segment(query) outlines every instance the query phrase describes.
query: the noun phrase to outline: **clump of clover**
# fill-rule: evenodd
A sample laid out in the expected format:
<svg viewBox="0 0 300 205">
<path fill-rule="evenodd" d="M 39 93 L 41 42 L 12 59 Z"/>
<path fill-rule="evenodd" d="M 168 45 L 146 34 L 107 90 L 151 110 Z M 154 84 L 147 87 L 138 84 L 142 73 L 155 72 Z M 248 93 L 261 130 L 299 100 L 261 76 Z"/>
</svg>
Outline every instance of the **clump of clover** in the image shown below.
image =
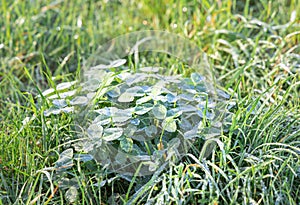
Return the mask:
<svg viewBox="0 0 300 205">
<path fill-rule="evenodd" d="M 89 160 L 94 159 L 104 166 L 118 172 L 132 175 L 137 169 L 141 175 L 151 174 L 165 163 L 184 154 L 197 139 L 203 139 L 203 142 L 209 138 L 213 138 L 219 135 L 223 117 L 221 116 L 224 107 L 220 106 L 222 99 L 228 97 L 222 91 L 213 89 L 203 76 L 197 73 L 192 73 L 188 78 L 180 75 L 167 76 L 162 74 L 162 68 L 152 67 L 140 68 L 138 72 L 118 68 L 127 61 L 120 59 L 108 65 L 99 65 L 91 68 L 84 73 L 84 82 L 80 84 L 75 81 L 68 83 L 61 83 L 54 89 L 48 89 L 42 93 L 47 99 L 51 101 L 52 107 L 45 111 L 45 116 L 56 114 L 73 112 L 78 129 L 79 143 L 74 144 L 75 150 L 89 155 L 79 155 Z M 201 146 L 196 149 L 201 150 Z"/>
<path fill-rule="evenodd" d="M 156 170 L 162 163 L 182 154 L 182 150 L 188 149 L 188 140 L 204 137 L 201 132 L 205 127 L 210 125 L 212 121 L 216 119 L 216 114 L 214 110 L 216 103 L 211 94 L 202 76 L 197 73 L 192 73 L 189 78 L 185 78 L 179 75 L 167 76 L 159 74 L 160 69 L 155 67 L 146 67 L 140 69 L 138 73 L 133 73 L 129 70 L 123 70 L 119 72 L 109 72 L 102 70 L 92 69 L 85 74 L 89 79 L 83 84 L 81 92 L 85 95 L 78 96 L 72 100 L 73 104 L 84 102 L 87 104 L 81 113 L 79 120 L 85 121 L 84 125 L 86 132 L 84 136 L 84 141 L 81 145 L 82 150 L 92 155 L 94 159 L 116 171 L 129 173 L 137 169 L 144 173 Z"/>
</svg>

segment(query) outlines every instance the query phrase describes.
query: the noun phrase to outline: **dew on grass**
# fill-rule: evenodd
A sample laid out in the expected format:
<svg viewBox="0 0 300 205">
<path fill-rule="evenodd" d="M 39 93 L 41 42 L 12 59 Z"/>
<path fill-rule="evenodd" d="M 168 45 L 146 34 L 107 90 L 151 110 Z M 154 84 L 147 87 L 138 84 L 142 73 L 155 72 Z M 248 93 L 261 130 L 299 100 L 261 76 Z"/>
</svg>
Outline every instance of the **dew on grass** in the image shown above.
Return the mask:
<svg viewBox="0 0 300 205">
<path fill-rule="evenodd" d="M 178 159 L 187 152 L 188 146 L 192 146 L 194 142 L 200 139 L 205 141 L 205 134 L 209 138 L 218 137 L 220 133 L 220 126 L 209 132 L 203 129 L 205 127 L 202 121 L 206 121 L 208 125 L 220 124 L 217 117 L 223 110 L 213 111 L 218 108 L 219 98 L 227 98 L 228 96 L 225 92 L 218 90 L 208 83 L 208 78 L 197 72 L 192 72 L 187 76 L 165 74 L 166 68 L 155 66 L 146 66 L 133 70 L 128 68 L 123 54 L 119 55 L 119 59 L 113 56 L 118 56 L 120 50 L 107 50 L 112 44 L 102 46 L 106 57 L 94 55 L 87 64 L 88 68 L 83 73 L 83 82 L 79 84 L 77 90 L 70 86 L 68 91 L 67 84 L 60 85 L 59 89 L 65 88 L 58 92 L 54 90 L 49 90 L 45 93 L 50 100 L 63 99 L 71 105 L 79 113 L 76 120 L 78 127 L 82 127 L 87 132 L 80 135 L 82 145 L 80 149 L 93 157 L 100 165 L 124 174 L 134 174 L 138 165 L 143 163 L 139 175 L 151 175 L 160 166 L 162 161 L 173 158 L 168 156 L 175 152 Z M 133 54 L 136 61 L 136 51 L 159 48 L 158 41 L 153 41 L 154 37 L 149 37 L 135 43 L 128 52 Z M 53 114 L 59 114 L 68 106 L 58 104 L 58 100 L 53 103 L 60 106 L 60 109 L 50 108 L 46 116 Z M 180 49 L 175 55 L 180 58 L 185 57 L 193 61 L 193 56 L 184 54 Z M 194 48 L 186 45 L 177 39 L 176 42 L 196 53 Z M 171 46 L 168 51 L 173 53 L 178 47 Z M 122 41 L 117 39 L 117 43 L 126 44 L 131 41 Z M 114 55 L 110 55 L 109 51 L 115 51 Z M 115 41 L 113 45 L 117 45 Z"/>
</svg>

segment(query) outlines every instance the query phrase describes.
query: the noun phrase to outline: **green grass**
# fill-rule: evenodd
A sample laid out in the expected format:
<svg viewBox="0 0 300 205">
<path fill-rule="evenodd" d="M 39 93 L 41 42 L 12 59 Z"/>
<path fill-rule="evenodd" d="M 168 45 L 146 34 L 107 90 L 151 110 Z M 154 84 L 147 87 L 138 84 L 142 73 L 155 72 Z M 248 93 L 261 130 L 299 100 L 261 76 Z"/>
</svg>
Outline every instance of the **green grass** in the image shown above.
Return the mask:
<svg viewBox="0 0 300 205">
<path fill-rule="evenodd" d="M 146 200 L 158 204 L 300 204 L 300 197 L 300 47 L 300 4 L 299 0 L 258 1 L 246 0 L 208 1 L 169 0 L 165 1 L 105 1 L 78 0 L 70 1 L 9 1 L 1 0 L 0 5 L 0 182 L 0 204 L 69 204 L 67 196 L 71 196 L 70 191 L 77 192 L 75 204 L 121 204 L 144 204 Z M 207 53 L 209 62 L 216 72 L 217 80 L 231 95 L 236 104 L 232 109 L 233 115 L 229 129 L 224 131 L 218 141 L 217 147 L 210 158 L 203 160 L 194 152 L 189 153 L 185 158 L 151 177 L 136 177 L 130 182 L 121 175 L 108 173 L 106 169 L 91 161 L 84 163 L 74 160 L 74 166 L 62 174 L 54 170 L 54 164 L 62 151 L 70 147 L 70 141 L 74 140 L 73 121 L 72 116 L 67 114 L 45 117 L 43 113 L 49 108 L 48 101 L 40 95 L 42 91 L 59 83 L 77 79 L 84 63 L 99 45 L 119 35 L 145 29 L 160 29 L 180 34 L 198 45 L 200 49 Z M 172 72 L 190 72 L 183 69 L 177 61 L 170 61 L 166 58 L 156 59 L 150 55 L 149 62 L 159 62 L 167 66 L 173 63 Z M 71 180 L 63 184 L 58 184 L 59 174 Z"/>
</svg>

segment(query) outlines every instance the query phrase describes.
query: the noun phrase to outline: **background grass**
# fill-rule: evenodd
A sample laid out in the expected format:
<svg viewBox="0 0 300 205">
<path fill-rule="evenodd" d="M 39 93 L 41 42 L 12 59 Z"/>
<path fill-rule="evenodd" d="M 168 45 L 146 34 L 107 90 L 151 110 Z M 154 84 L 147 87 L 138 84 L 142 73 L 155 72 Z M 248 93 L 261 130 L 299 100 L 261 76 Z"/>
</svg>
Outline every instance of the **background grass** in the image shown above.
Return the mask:
<svg viewBox="0 0 300 205">
<path fill-rule="evenodd" d="M 300 40 L 300 4 L 299 0 L 257 1 L 248 0 L 242 1 L 229 0 L 225 1 L 194 1 L 180 0 L 152 1 L 148 0 L 138 1 L 91 1 L 86 0 L 62 1 L 9 1 L 1 0 L 0 5 L 0 139 L 0 204 L 68 204 L 67 191 L 73 184 L 77 193 L 76 204 L 144 203 L 147 198 L 155 204 L 300 204 L 300 104 L 299 100 Z M 213 154 L 211 160 L 201 160 L 191 153 L 186 160 L 173 165 L 167 171 L 158 173 L 151 178 L 136 179 L 131 183 L 118 175 L 108 175 L 103 168 L 92 162 L 75 164 L 67 174 L 72 180 L 66 188 L 58 185 L 55 179 L 56 172 L 48 167 L 53 167 L 59 155 L 72 135 L 72 118 L 67 115 L 45 117 L 42 112 L 49 107 L 46 100 L 37 98 L 42 90 L 62 82 L 76 79 L 84 62 L 96 49 L 102 43 L 119 35 L 144 29 L 159 29 L 177 33 L 196 43 L 209 57 L 210 64 L 215 70 L 219 81 L 236 100 L 237 105 L 234 109 L 230 129 L 221 136 L 219 146 Z M 102 186 L 93 186 L 102 182 L 107 182 Z"/>
</svg>

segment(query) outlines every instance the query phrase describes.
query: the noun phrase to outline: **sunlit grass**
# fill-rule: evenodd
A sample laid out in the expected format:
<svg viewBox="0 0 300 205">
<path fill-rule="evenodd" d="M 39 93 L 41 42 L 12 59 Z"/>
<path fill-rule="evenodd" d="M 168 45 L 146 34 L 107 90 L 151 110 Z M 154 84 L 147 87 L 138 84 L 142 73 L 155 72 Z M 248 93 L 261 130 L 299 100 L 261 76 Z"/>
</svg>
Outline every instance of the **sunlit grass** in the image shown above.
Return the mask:
<svg viewBox="0 0 300 205">
<path fill-rule="evenodd" d="M 299 0 L 281 1 L 208 1 L 166 0 L 163 4 L 159 1 L 96 1 L 4 1 L 0 2 L 0 128 L 0 204 L 68 204 L 67 192 L 72 185 L 77 189 L 76 204 L 84 204 L 143 203 L 147 200 L 156 204 L 300 204 L 300 109 L 300 77 L 299 36 L 300 24 L 300 4 Z M 237 105 L 232 108 L 232 122 L 228 130 L 224 130 L 211 157 L 203 160 L 193 152 L 164 171 L 159 171 L 151 177 L 135 178 L 132 182 L 120 175 L 108 174 L 104 168 L 92 162 L 83 163 L 75 160 L 75 166 L 67 172 L 68 177 L 74 180 L 65 183 L 66 187 L 58 184 L 57 175 L 52 167 L 61 152 L 69 147 L 73 136 L 73 118 L 67 114 L 45 117 L 44 112 L 49 106 L 46 99 L 40 96 L 40 92 L 59 83 L 73 80 L 78 78 L 82 65 L 99 45 L 119 35 L 145 29 L 159 29 L 177 33 L 196 43 L 202 50 L 208 54 L 210 66 L 214 69 L 218 81 L 232 96 Z M 189 74 L 178 61 L 171 61 L 167 58 L 155 59 L 150 56 L 149 62 L 163 61 L 164 65 L 174 64 L 169 73 Z"/>
</svg>

